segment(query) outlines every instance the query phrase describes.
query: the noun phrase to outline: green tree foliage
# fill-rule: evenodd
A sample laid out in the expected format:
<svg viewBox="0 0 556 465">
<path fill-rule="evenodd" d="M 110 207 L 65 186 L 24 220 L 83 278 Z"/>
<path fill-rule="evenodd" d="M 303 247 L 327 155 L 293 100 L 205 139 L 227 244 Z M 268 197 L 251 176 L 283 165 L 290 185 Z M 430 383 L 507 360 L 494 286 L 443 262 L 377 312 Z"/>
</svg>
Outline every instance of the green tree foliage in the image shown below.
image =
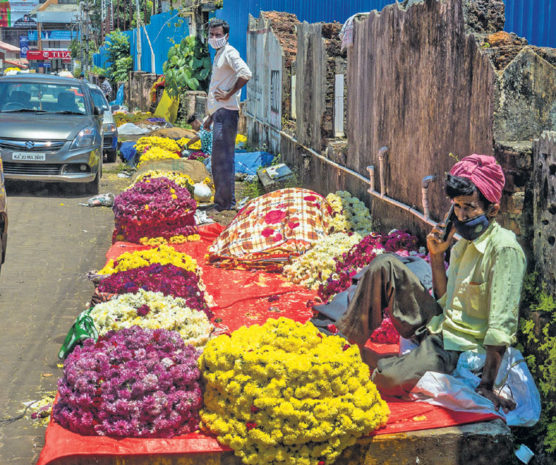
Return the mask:
<svg viewBox="0 0 556 465">
<path fill-rule="evenodd" d="M 107 77 L 114 82 L 123 82 L 128 81 L 129 73 L 133 68 L 133 60 L 130 54 L 130 46 L 128 38 L 123 33 L 117 30 L 106 36 L 106 46 L 109 59 L 111 65 L 108 70 Z"/>
<path fill-rule="evenodd" d="M 522 429 L 517 433 L 521 440 L 525 440 L 537 449 L 537 454 L 543 455 L 543 451 L 550 455 L 556 453 L 556 302 L 553 296 L 546 292 L 537 273 L 531 273 L 525 280 L 522 300 L 523 315 L 520 321 L 520 330 L 518 336 L 519 348 L 525 356 L 528 366 L 535 379 L 541 395 L 542 409 L 540 422 L 533 428 Z"/>
<path fill-rule="evenodd" d="M 168 53 L 168 59 L 163 66 L 163 70 L 166 80 L 165 90 L 172 96 L 177 96 L 185 90 L 207 90 L 210 80 L 211 62 L 207 47 L 198 39 L 193 36 L 189 36 L 171 48 Z"/>
</svg>

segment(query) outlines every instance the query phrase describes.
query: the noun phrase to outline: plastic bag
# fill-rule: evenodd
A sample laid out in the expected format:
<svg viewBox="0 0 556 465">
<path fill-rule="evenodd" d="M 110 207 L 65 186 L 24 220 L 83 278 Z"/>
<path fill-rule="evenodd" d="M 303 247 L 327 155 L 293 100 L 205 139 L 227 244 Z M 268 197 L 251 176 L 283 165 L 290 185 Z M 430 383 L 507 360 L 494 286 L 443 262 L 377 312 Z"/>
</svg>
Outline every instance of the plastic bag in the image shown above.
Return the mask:
<svg viewBox="0 0 556 465">
<path fill-rule="evenodd" d="M 179 106 L 179 98 L 174 98 L 170 97 L 168 93 L 164 91 L 160 101 L 155 111 L 154 116 L 156 117 L 163 118 L 167 121 L 174 123 L 176 119 Z"/>
<path fill-rule="evenodd" d="M 210 202 L 212 196 L 212 192 L 210 188 L 210 187 L 203 183 L 198 183 L 194 184 L 194 199 L 200 202 Z"/>
<path fill-rule="evenodd" d="M 70 329 L 58 354 L 59 359 L 65 359 L 78 344 L 87 339 L 92 338 L 96 341 L 98 338 L 98 332 L 93 320 L 89 315 L 93 307 L 91 307 L 80 314 Z"/>
<path fill-rule="evenodd" d="M 517 349 L 509 347 L 506 351 L 500 366 L 495 383 L 495 392 L 500 396 L 513 399 L 517 408 L 505 414 L 502 409 L 496 411 L 492 402 L 474 391 L 481 381 L 477 374 L 481 372 L 487 355 L 470 351 L 464 352 L 460 355 L 456 370 L 450 375 L 433 372 L 427 372 L 419 381 L 410 394 L 413 399 L 423 401 L 457 411 L 479 412 L 483 413 L 489 412 L 503 417 L 509 426 L 532 426 L 539 421 L 541 409 L 540 396 L 532 376 L 521 353 Z"/>
<path fill-rule="evenodd" d="M 114 195 L 111 193 L 106 193 L 104 194 L 100 194 L 88 199 L 87 205 L 90 207 L 95 207 L 99 206 L 112 207 L 114 203 Z"/>
</svg>

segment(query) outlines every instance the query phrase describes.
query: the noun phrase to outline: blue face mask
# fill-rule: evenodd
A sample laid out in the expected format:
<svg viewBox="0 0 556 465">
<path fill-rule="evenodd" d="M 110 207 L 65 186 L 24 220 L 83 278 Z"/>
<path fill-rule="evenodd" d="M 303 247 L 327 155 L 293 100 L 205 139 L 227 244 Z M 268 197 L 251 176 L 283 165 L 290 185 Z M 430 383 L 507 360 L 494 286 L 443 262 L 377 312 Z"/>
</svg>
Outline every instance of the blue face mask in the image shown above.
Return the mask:
<svg viewBox="0 0 556 465">
<path fill-rule="evenodd" d="M 471 219 L 464 221 L 460 221 L 456 218 L 454 221 L 454 225 L 457 232 L 459 234 L 466 240 L 472 241 L 478 238 L 488 227 L 490 223 L 488 217 L 484 214 Z"/>
</svg>

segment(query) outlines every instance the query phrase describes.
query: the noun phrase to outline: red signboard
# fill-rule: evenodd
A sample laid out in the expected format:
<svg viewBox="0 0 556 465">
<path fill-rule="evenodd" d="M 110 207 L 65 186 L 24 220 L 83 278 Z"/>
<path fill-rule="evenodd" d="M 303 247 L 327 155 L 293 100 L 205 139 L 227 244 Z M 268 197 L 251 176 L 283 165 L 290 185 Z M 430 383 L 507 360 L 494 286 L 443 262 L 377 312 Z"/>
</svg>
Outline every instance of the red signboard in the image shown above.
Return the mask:
<svg viewBox="0 0 556 465">
<path fill-rule="evenodd" d="M 71 60 L 71 52 L 68 50 L 29 50 L 27 53 L 27 60 L 47 60 L 56 59 Z"/>
</svg>

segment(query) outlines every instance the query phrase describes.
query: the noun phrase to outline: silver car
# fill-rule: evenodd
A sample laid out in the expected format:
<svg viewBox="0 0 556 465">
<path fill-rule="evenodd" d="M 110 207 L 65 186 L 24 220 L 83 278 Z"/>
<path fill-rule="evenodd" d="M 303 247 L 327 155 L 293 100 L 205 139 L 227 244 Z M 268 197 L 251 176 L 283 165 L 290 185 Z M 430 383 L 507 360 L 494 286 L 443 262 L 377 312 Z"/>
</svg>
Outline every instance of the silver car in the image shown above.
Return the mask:
<svg viewBox="0 0 556 465">
<path fill-rule="evenodd" d="M 102 174 L 103 137 L 102 120 L 102 110 L 95 106 L 87 83 L 77 79 L 37 74 L 19 74 L 0 78 L 0 155 L 3 161 L 5 178 L 32 181 L 82 183 L 88 194 L 98 194 L 100 178 Z"/>
<path fill-rule="evenodd" d="M 115 162 L 117 157 L 117 153 L 118 133 L 114 118 L 109 104 L 101 89 L 96 85 L 88 82 L 88 86 L 91 92 L 94 104 L 103 111 L 103 131 L 104 135 L 103 140 L 104 153 L 106 156 L 106 162 Z"/>
</svg>

